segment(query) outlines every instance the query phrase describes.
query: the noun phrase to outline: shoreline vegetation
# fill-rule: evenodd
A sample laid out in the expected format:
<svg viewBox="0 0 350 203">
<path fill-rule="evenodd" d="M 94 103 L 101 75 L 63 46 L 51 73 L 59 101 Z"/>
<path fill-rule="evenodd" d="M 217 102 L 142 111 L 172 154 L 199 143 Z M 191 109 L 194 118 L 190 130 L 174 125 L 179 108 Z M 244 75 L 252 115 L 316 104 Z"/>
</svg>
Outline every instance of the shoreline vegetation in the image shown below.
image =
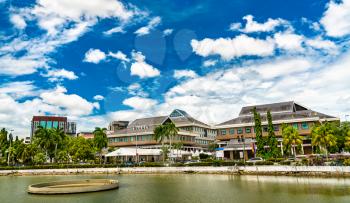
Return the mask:
<svg viewBox="0 0 350 203">
<path fill-rule="evenodd" d="M 94 168 L 69 168 L 47 169 L 18 169 L 0 170 L 0 176 L 24 176 L 47 175 L 77 175 L 100 174 L 173 174 L 213 174 L 236 175 L 261 175 L 284 176 L 305 176 L 338 177 L 350 177 L 350 167 L 346 166 L 217 166 L 219 167 L 211 166 L 199 166 L 193 167 L 187 166 L 183 167 L 128 167 Z"/>
</svg>

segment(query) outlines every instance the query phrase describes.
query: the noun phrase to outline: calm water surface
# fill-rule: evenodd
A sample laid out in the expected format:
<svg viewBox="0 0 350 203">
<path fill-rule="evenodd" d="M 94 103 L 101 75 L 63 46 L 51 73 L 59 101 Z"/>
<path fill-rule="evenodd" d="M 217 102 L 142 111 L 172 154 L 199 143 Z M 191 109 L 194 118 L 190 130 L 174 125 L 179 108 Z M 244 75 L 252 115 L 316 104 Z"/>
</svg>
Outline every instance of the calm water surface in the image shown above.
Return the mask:
<svg viewBox="0 0 350 203">
<path fill-rule="evenodd" d="M 0 202 L 5 203 L 9 202 L 13 203 L 20 202 L 32 203 L 49 202 L 77 202 L 81 203 L 98 202 L 140 202 L 144 203 L 165 202 L 187 203 L 202 202 L 237 202 L 241 203 L 250 202 L 286 203 L 290 202 L 307 203 L 316 203 L 331 202 L 333 203 L 350 202 L 350 179 L 308 178 L 261 176 L 240 176 L 218 175 L 192 175 L 118 175 L 78 176 L 38 176 L 16 177 L 0 177 Z M 46 196 L 48 195 L 33 195 L 27 194 L 26 189 L 29 184 L 41 182 L 74 179 L 84 179 L 86 178 L 103 178 L 118 179 L 120 182 L 120 189 L 94 193 Z"/>
</svg>

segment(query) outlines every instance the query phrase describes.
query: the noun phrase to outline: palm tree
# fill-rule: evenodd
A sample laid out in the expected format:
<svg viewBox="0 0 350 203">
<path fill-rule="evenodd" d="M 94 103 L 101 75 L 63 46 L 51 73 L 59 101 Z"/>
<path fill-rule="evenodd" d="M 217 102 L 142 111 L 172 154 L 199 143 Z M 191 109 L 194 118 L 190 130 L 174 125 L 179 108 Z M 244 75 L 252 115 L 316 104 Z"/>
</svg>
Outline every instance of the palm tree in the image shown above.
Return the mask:
<svg viewBox="0 0 350 203">
<path fill-rule="evenodd" d="M 345 148 L 346 146 L 349 150 L 350 148 L 350 130 L 349 130 L 346 135 L 345 140 Z"/>
<path fill-rule="evenodd" d="M 325 152 L 328 161 L 328 147 L 331 147 L 336 145 L 337 144 L 335 135 L 334 134 L 332 127 L 329 123 L 328 124 L 327 122 L 320 125 L 314 125 L 311 131 L 312 141 L 312 146 L 316 146 L 320 147 L 320 150 Z"/>
<path fill-rule="evenodd" d="M 172 139 L 177 136 L 179 130 L 175 125 L 174 123 L 170 122 L 171 123 L 166 123 L 165 125 L 167 137 L 169 138 L 170 150 L 171 153 L 172 142 Z"/>
<path fill-rule="evenodd" d="M 175 148 L 177 152 L 177 156 L 176 156 L 178 159 L 178 153 L 181 148 L 182 150 L 183 144 L 182 142 L 177 142 L 173 144 L 174 148 L 174 150 Z"/>
<path fill-rule="evenodd" d="M 63 130 L 64 129 L 58 128 L 53 128 L 55 129 L 50 129 L 49 131 L 51 135 L 53 143 L 54 143 L 55 147 L 54 152 L 55 162 L 57 162 L 57 150 L 58 146 L 62 144 L 64 139 L 65 139 L 66 136 Z"/>
<path fill-rule="evenodd" d="M 154 130 L 153 139 L 162 144 L 162 150 L 164 147 L 164 141 L 167 136 L 167 132 L 166 132 L 167 130 L 165 126 L 164 125 L 161 125 L 157 126 Z M 163 154 L 163 163 L 164 165 L 165 157 L 164 152 Z"/>
<path fill-rule="evenodd" d="M 42 149 L 43 149 L 46 155 L 46 158 L 49 157 L 50 150 L 52 146 L 53 139 L 52 138 L 52 133 L 47 129 L 40 126 L 39 126 L 34 135 L 34 142 Z M 51 159 L 50 160 L 51 162 Z"/>
<path fill-rule="evenodd" d="M 299 135 L 298 130 L 293 127 L 289 125 L 284 125 L 283 124 L 282 129 L 283 145 L 287 147 L 289 149 L 291 146 L 294 157 L 294 160 L 296 157 L 296 146 L 301 146 L 301 145 L 303 141 L 302 136 Z"/>
<path fill-rule="evenodd" d="M 95 146 L 99 153 L 100 163 L 101 165 L 102 155 L 102 149 L 106 147 L 107 147 L 108 141 L 106 133 L 107 128 L 102 128 L 96 127 L 94 131 L 93 132 L 94 136 L 94 140 L 93 141 Z"/>
</svg>

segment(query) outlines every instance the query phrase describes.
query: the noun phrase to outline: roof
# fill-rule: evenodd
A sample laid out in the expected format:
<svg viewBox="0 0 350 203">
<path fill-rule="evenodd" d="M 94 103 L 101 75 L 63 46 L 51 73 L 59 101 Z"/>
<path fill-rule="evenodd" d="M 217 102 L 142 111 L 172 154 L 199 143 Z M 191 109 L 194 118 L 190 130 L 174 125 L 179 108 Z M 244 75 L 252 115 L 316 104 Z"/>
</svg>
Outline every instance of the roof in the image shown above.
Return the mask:
<svg viewBox="0 0 350 203">
<path fill-rule="evenodd" d="M 292 101 L 290 102 L 284 102 L 269 104 L 260 105 L 243 107 L 240 112 L 239 117 L 235 118 L 219 124 L 216 126 L 225 125 L 250 123 L 252 123 L 255 121 L 252 112 L 255 106 L 260 114 L 261 114 L 261 118 L 262 122 L 267 121 L 267 117 L 266 113 L 269 109 L 271 111 L 272 119 L 273 121 L 298 119 L 307 118 L 317 117 L 321 119 L 326 119 L 335 118 L 335 117 L 318 112 L 314 111 Z"/>
<path fill-rule="evenodd" d="M 182 125 L 180 126 L 187 125 L 200 125 L 208 127 L 210 127 L 210 126 L 200 121 L 195 119 L 188 114 L 188 113 L 184 111 L 179 109 L 175 109 L 169 116 L 169 117 L 175 124 L 176 125 Z"/>
<path fill-rule="evenodd" d="M 33 116 L 32 121 L 60 121 L 67 122 L 67 117 L 51 116 Z"/>
</svg>

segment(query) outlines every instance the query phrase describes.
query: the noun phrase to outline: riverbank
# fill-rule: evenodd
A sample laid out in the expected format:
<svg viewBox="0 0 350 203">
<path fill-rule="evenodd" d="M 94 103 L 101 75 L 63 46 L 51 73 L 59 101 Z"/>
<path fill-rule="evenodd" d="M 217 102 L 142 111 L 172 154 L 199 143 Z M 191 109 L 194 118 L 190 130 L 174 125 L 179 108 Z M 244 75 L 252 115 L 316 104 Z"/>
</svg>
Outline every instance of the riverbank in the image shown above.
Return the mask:
<svg viewBox="0 0 350 203">
<path fill-rule="evenodd" d="M 140 167 L 118 168 L 88 168 L 72 169 L 74 168 L 66 169 L 41 169 L 19 170 L 0 170 L 0 176 L 22 176 L 45 175 L 67 175 L 90 174 L 187 174 L 191 173 L 198 174 L 225 174 L 248 175 L 275 175 L 298 176 L 315 176 L 338 177 L 350 177 L 350 166 L 236 166 L 238 167 L 230 166 L 222 166 L 220 167 Z"/>
</svg>

